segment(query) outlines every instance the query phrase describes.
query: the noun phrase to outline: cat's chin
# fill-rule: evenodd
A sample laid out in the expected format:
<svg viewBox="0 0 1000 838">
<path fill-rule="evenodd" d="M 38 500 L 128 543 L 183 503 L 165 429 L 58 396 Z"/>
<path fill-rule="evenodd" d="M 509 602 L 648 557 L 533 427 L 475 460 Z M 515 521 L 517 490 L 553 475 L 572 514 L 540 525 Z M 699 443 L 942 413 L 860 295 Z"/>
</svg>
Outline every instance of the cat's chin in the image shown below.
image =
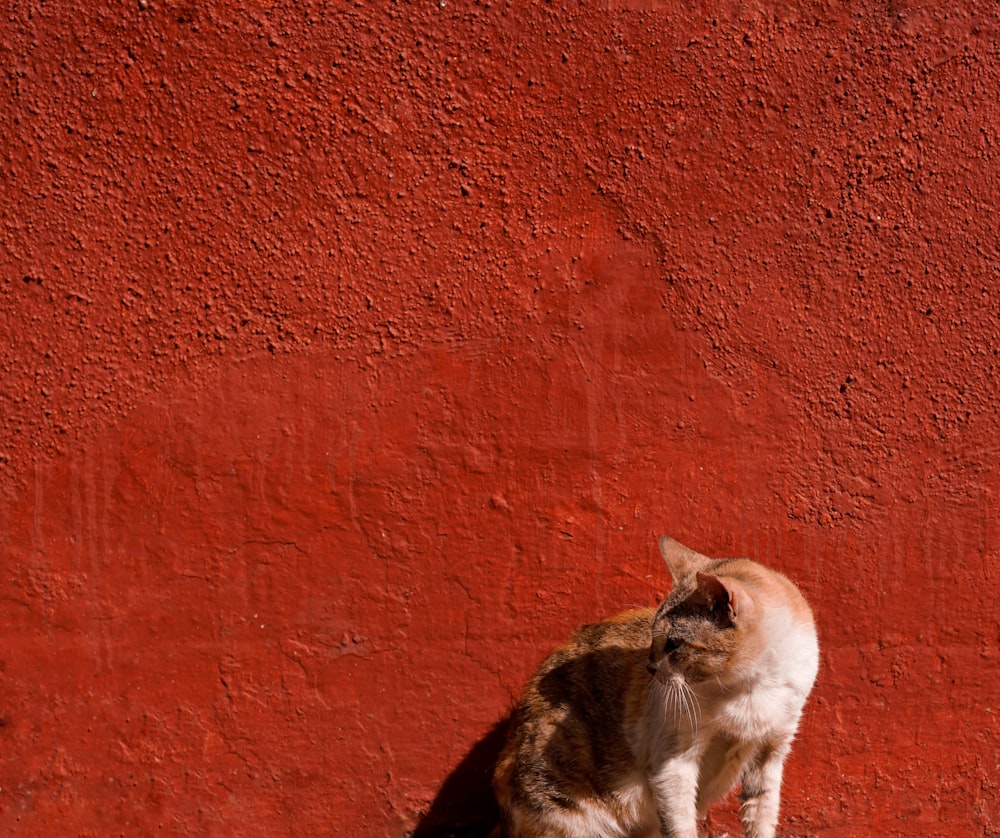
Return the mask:
<svg viewBox="0 0 1000 838">
<path fill-rule="evenodd" d="M 657 682 L 664 687 L 675 687 L 679 688 L 696 686 L 699 684 L 706 682 L 710 679 L 714 680 L 716 676 L 707 676 L 699 677 L 698 673 L 684 671 L 677 669 L 666 669 L 662 668 L 653 676 L 653 680 Z"/>
<path fill-rule="evenodd" d="M 667 670 L 662 668 L 653 676 L 653 680 L 657 682 L 664 687 L 679 686 L 693 683 L 695 681 L 685 673 L 678 670 Z"/>
<path fill-rule="evenodd" d="M 705 701 L 714 701 L 722 697 L 739 691 L 740 685 L 724 681 L 718 674 L 704 673 L 676 670 L 662 670 L 652 677 L 661 690 L 686 693 L 694 699 Z"/>
</svg>

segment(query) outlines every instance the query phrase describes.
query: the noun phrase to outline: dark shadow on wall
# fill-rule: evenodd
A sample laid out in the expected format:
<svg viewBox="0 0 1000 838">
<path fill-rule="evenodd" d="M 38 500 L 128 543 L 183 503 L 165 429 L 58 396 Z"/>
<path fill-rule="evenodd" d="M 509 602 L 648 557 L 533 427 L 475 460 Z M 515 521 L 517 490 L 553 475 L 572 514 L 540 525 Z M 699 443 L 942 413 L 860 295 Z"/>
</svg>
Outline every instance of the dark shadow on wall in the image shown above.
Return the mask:
<svg viewBox="0 0 1000 838">
<path fill-rule="evenodd" d="M 445 780 L 431 806 L 412 834 L 412 838 L 486 838 L 499 823 L 499 810 L 494 797 L 491 784 L 493 770 L 505 740 L 510 721 L 509 715 L 494 726 L 469 752 Z"/>
</svg>

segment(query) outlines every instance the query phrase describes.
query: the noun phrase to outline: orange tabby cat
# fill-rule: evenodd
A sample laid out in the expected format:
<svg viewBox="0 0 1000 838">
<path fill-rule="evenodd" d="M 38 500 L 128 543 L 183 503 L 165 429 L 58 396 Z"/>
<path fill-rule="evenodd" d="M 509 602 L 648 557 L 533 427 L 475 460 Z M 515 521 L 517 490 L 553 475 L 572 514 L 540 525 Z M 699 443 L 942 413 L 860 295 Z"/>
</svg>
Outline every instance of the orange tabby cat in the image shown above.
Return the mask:
<svg viewBox="0 0 1000 838">
<path fill-rule="evenodd" d="M 566 646 L 553 653 L 529 682 L 512 719 L 510 736 L 496 766 L 494 786 L 508 838 L 694 838 L 709 805 L 740 784 L 745 835 L 761 838 L 775 836 L 783 765 L 818 668 L 818 645 L 812 614 L 800 592 L 786 577 L 747 559 L 711 560 L 664 536 L 658 545 L 674 580 L 673 591 L 658 608 L 632 611 L 579 630 Z"/>
</svg>

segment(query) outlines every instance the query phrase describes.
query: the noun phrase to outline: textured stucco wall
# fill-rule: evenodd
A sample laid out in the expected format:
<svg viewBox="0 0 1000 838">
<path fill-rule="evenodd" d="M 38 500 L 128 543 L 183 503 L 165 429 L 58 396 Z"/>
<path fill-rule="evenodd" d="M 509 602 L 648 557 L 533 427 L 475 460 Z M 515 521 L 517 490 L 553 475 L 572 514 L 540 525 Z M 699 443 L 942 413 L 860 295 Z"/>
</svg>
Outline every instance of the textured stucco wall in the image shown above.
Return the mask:
<svg viewBox="0 0 1000 838">
<path fill-rule="evenodd" d="M 0 371 L 0 831 L 26 835 L 197 834 L 398 836 L 476 819 L 494 734 L 531 669 L 573 626 L 666 592 L 654 536 L 666 532 L 706 553 L 748 555 L 788 571 L 814 601 L 824 646 L 820 680 L 787 771 L 785 835 L 997 835 L 998 799 L 998 456 L 1000 26 L 992 1 L 946 11 L 925 3 L 593 3 L 588 11 L 534 3 L 294 4 L 197 2 L 12 2 L 0 12 Z"/>
</svg>

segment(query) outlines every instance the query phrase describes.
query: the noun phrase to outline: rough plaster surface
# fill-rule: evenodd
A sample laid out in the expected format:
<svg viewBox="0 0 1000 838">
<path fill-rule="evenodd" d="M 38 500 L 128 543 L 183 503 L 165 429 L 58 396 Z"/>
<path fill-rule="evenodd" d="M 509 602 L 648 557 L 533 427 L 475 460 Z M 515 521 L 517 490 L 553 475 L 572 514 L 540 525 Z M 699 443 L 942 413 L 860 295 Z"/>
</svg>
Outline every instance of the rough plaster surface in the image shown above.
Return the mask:
<svg viewBox="0 0 1000 838">
<path fill-rule="evenodd" d="M 950 12 L 915 3 L 601 3 L 584 12 L 549 5 L 442 2 L 401 5 L 138 3 L 12 3 L 3 10 L 0 70 L 0 372 L 0 830 L 16 834 L 187 834 L 400 836 L 478 820 L 494 727 L 539 659 L 575 625 L 666 592 L 653 538 L 664 531 L 707 553 L 748 555 L 787 570 L 813 599 L 822 631 L 823 669 L 786 776 L 786 835 L 998 834 L 998 702 L 998 467 L 1000 63 L 996 6 L 983 1 Z M 724 812 L 710 829 L 733 828 Z"/>
</svg>

